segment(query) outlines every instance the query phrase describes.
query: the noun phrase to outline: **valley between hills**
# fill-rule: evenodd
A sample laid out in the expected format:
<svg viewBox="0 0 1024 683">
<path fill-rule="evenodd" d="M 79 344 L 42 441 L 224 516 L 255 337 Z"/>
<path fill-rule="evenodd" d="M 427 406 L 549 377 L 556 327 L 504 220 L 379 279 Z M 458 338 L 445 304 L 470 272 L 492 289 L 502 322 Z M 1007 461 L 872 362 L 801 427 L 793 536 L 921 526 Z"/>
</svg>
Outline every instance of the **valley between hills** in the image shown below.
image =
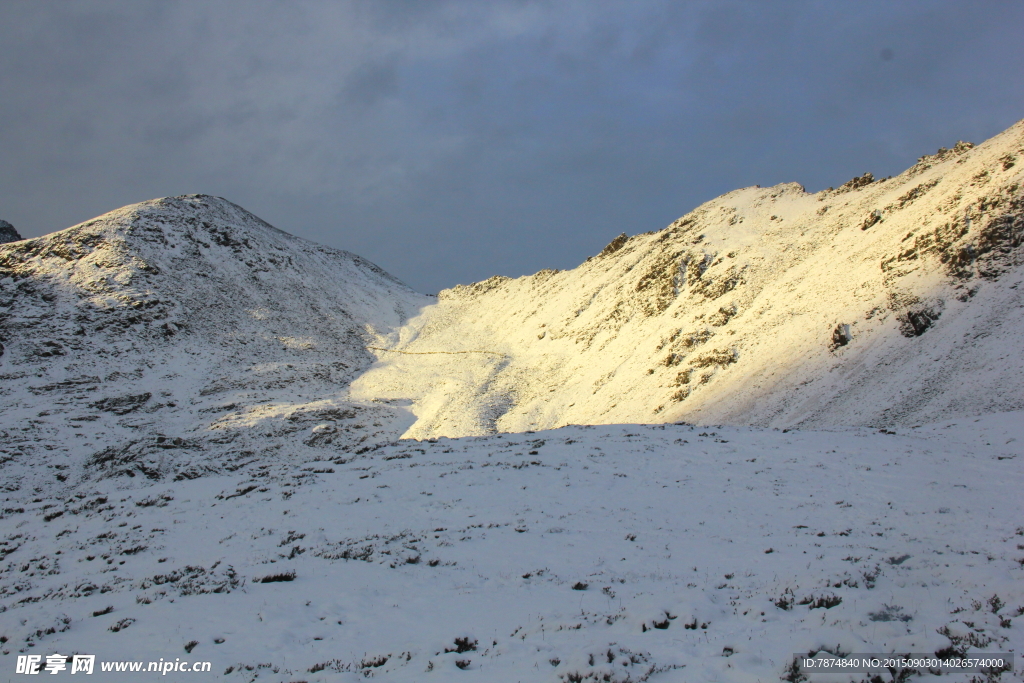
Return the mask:
<svg viewBox="0 0 1024 683">
<path fill-rule="evenodd" d="M 141 202 L 43 237 L 23 240 L 4 222 L 0 247 L 0 649 L 11 664 L 20 656 L 92 653 L 101 661 L 211 661 L 213 679 L 246 681 L 465 680 L 493 681 L 901 680 L 899 672 L 815 673 L 799 666 L 799 654 L 838 659 L 852 653 L 990 654 L 1020 652 L 1024 561 L 1024 450 L 1024 121 L 982 144 L 944 147 L 893 178 L 856 177 L 839 187 L 809 194 L 797 183 L 741 189 L 711 200 L 658 231 L 617 237 L 576 269 L 490 279 L 424 296 L 360 256 L 293 237 L 221 197 L 192 195 Z M 1022 680 L 1018 671 L 944 672 L 941 680 Z M 125 679 L 97 665 L 96 680 Z"/>
</svg>

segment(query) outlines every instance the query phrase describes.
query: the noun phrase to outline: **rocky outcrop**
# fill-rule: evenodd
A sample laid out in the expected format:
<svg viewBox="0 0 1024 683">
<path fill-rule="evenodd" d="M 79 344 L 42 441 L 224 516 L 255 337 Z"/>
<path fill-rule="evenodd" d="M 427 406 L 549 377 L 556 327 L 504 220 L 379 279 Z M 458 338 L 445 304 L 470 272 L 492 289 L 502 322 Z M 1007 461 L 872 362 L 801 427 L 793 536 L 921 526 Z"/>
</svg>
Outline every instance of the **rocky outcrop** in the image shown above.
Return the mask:
<svg viewBox="0 0 1024 683">
<path fill-rule="evenodd" d="M 22 240 L 21 236 L 9 222 L 0 219 L 0 244 L 8 243 Z"/>
</svg>

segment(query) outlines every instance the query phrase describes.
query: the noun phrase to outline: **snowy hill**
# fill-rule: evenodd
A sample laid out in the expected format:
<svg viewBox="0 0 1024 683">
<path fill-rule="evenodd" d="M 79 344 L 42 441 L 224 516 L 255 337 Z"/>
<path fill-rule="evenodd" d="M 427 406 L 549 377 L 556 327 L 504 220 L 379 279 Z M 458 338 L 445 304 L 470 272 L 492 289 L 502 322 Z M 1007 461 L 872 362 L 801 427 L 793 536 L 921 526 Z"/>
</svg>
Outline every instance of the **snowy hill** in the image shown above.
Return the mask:
<svg viewBox="0 0 1024 683">
<path fill-rule="evenodd" d="M 1024 249 L 1024 125 L 1024 121 L 979 146 L 962 143 L 924 158 L 898 177 L 876 180 L 868 174 L 837 188 L 810 195 L 797 184 L 737 190 L 704 204 L 661 231 L 614 239 L 602 253 L 570 272 L 545 271 L 519 279 L 498 278 L 441 292 L 439 302 L 411 321 L 371 371 L 355 381 L 356 395 L 408 400 L 419 421 L 406 435 L 417 438 L 553 428 L 567 424 L 689 422 L 776 426 L 907 425 L 954 416 L 1024 408 L 1024 342 L 1019 332 L 1024 321 Z"/>
<path fill-rule="evenodd" d="M 4 416 L 0 445 L 8 491 L 38 480 L 69 482 L 112 475 L 142 475 L 151 479 L 183 479 L 275 456 L 282 444 L 266 437 L 284 437 L 299 450 L 330 444 L 339 449 L 394 438 L 394 422 L 408 417 L 377 403 L 354 404 L 344 399 L 345 386 L 373 360 L 365 347 L 428 301 L 372 264 L 352 254 L 312 244 L 279 231 L 226 200 L 203 196 L 188 196 L 134 204 L 55 234 L 0 246 L 0 411 Z"/>
</svg>

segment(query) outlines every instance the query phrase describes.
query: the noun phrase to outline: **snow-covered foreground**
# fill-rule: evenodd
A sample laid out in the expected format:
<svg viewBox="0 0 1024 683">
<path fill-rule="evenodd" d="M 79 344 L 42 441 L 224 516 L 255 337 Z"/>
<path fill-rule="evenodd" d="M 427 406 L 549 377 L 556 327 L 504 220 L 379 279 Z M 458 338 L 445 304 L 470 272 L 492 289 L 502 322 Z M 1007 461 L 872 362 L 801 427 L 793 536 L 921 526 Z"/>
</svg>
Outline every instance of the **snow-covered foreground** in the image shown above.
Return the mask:
<svg viewBox="0 0 1024 683">
<path fill-rule="evenodd" d="M 1 620 L 3 680 L 14 679 L 16 654 L 89 653 L 101 660 L 210 661 L 213 673 L 172 674 L 163 680 L 356 681 L 366 677 L 397 681 L 772 681 L 788 675 L 795 653 L 826 648 L 851 652 L 1019 651 L 1024 643 L 1024 496 L 1024 413 L 1006 413 L 884 433 L 865 429 L 813 432 L 677 425 L 569 427 L 546 432 L 400 442 L 349 460 L 255 463 L 232 474 L 169 483 L 120 478 L 81 483 L 76 489 L 42 499 L 25 490 L 5 497 Z M 143 680 L 158 674 L 101 673 L 87 680 Z M 829 674 L 819 680 L 842 681 L 867 677 Z"/>
</svg>

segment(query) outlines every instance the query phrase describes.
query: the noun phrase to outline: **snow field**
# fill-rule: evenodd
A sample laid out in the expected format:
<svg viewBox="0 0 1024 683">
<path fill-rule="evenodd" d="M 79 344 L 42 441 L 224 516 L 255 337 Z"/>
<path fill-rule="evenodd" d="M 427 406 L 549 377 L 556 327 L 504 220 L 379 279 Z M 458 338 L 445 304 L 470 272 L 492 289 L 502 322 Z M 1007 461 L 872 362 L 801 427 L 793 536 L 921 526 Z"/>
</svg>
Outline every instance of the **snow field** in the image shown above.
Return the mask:
<svg viewBox="0 0 1024 683">
<path fill-rule="evenodd" d="M 1024 420 L 1019 412 L 882 434 L 870 429 L 812 432 L 676 425 L 570 427 L 544 432 L 396 443 L 340 464 L 327 461 L 250 465 L 233 474 L 138 488 L 117 480 L 100 480 L 67 498 L 7 497 L 0 625 L 5 653 L 92 653 L 103 659 L 184 659 L 212 661 L 216 679 L 256 681 L 457 680 L 502 681 L 767 681 L 786 675 L 794 654 L 827 648 L 853 652 L 933 652 L 950 646 L 973 652 L 1019 651 L 1024 547 L 1020 462 Z M 830 673 L 813 680 L 847 680 Z"/>
</svg>

